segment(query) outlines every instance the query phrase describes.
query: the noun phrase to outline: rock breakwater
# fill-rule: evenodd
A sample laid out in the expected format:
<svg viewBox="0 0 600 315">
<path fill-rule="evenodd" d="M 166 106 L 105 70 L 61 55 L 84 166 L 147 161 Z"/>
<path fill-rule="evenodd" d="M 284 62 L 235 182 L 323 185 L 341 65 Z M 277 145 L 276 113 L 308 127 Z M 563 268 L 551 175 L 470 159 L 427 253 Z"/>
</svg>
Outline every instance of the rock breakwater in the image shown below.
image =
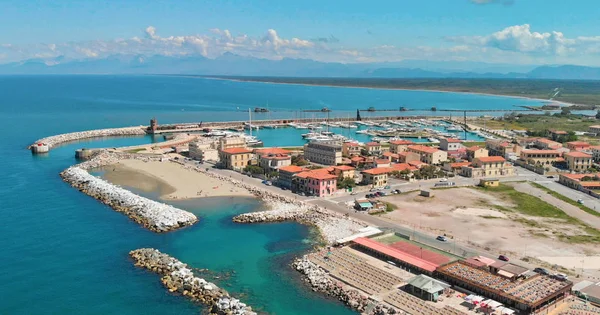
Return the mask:
<svg viewBox="0 0 600 315">
<path fill-rule="evenodd" d="M 92 130 L 68 133 L 56 135 L 40 139 L 34 142 L 30 147 L 38 143 L 42 143 L 48 145 L 49 149 L 51 149 L 56 146 L 65 143 L 85 139 L 100 137 L 127 136 L 145 135 L 144 126 L 139 126 L 137 127 L 113 128 Z"/>
<path fill-rule="evenodd" d="M 90 196 L 111 207 L 116 211 L 124 213 L 136 222 L 155 232 L 165 232 L 191 225 L 197 222 L 198 218 L 193 214 L 166 204 L 158 202 L 142 197 L 90 174 L 87 170 L 98 167 L 109 165 L 116 162 L 122 158 L 138 158 L 146 160 L 151 159 L 155 157 L 138 156 L 130 154 L 122 154 L 112 153 L 104 151 L 99 153 L 92 159 L 83 163 L 68 168 L 60 174 L 63 180 L 80 191 Z"/>
<path fill-rule="evenodd" d="M 176 259 L 155 249 L 147 248 L 142 248 L 130 252 L 129 254 L 135 262 L 135 266 L 144 268 L 158 274 L 162 275 L 161 281 L 166 288 L 171 292 L 176 292 L 193 300 L 209 306 L 211 314 L 257 315 L 251 308 L 237 299 L 230 296 L 228 292 L 209 282 L 199 277 L 195 277 L 193 272 L 187 265 Z"/>
</svg>

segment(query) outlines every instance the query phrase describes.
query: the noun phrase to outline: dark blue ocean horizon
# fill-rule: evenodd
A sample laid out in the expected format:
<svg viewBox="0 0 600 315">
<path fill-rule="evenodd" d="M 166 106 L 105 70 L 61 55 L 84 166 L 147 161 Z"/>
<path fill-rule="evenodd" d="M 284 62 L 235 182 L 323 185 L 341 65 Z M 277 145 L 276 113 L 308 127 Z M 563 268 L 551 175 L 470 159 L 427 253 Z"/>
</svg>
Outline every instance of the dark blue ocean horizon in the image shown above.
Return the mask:
<svg viewBox="0 0 600 315">
<path fill-rule="evenodd" d="M 514 109 L 516 105 L 537 105 L 540 101 L 466 94 L 282 85 L 160 76 L 0 76 L 0 127 L 2 131 L 0 193 L 2 221 L 0 232 L 0 314 L 197 314 L 200 306 L 168 293 L 160 284 L 159 276 L 134 267 L 127 254 L 131 250 L 144 247 L 157 248 L 197 268 L 206 268 L 219 275 L 218 283 L 259 310 L 272 314 L 350 314 L 355 313 L 339 303 L 325 298 L 300 284 L 300 276 L 287 265 L 293 258 L 310 249 L 310 228 L 294 223 L 254 225 L 237 225 L 230 222 L 234 214 L 261 209 L 257 201 L 245 199 L 185 201 L 176 204 L 197 214 L 202 219 L 196 226 L 166 234 L 156 234 L 142 228 L 127 218 L 63 183 L 58 173 L 75 163 L 74 150 L 83 147 L 113 147 L 158 141 L 151 136 L 92 140 L 68 144 L 54 149 L 47 155 L 33 155 L 25 148 L 37 139 L 56 134 L 83 130 L 148 124 L 153 116 L 163 123 L 229 120 L 247 120 L 247 108 L 270 106 L 274 111 L 270 115 L 291 117 L 295 110 L 326 107 L 351 114 L 364 107 L 395 108 L 400 103 L 412 108 L 468 108 Z"/>
</svg>

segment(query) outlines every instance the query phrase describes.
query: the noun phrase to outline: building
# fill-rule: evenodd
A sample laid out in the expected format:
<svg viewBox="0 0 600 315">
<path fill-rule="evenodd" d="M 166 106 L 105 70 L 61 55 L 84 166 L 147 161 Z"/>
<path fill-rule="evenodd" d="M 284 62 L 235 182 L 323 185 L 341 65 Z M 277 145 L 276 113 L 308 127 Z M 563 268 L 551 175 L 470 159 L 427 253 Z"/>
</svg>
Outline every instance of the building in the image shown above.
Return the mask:
<svg viewBox="0 0 600 315">
<path fill-rule="evenodd" d="M 355 176 L 355 168 L 350 166 L 344 165 L 339 166 L 333 167 L 333 173 L 339 178 L 354 178 Z"/>
<path fill-rule="evenodd" d="M 593 133 L 597 135 L 600 134 L 600 125 L 595 125 L 588 127 L 588 131 L 589 133 Z"/>
<path fill-rule="evenodd" d="M 368 211 L 372 209 L 373 207 L 373 205 L 369 200 L 365 199 L 356 199 L 355 202 L 354 208 L 357 210 L 362 211 Z"/>
<path fill-rule="evenodd" d="M 479 186 L 484 187 L 498 187 L 500 182 L 499 183 L 499 179 L 480 179 L 479 184 Z"/>
<path fill-rule="evenodd" d="M 403 152 L 397 153 L 398 157 L 398 163 L 408 163 L 414 161 L 420 161 L 420 155 L 417 153 L 405 151 L 406 152 Z"/>
<path fill-rule="evenodd" d="M 474 146 L 467 148 L 467 159 L 472 162 L 475 158 L 484 157 L 488 157 L 488 155 L 489 151 L 487 149 L 479 147 L 480 146 Z"/>
<path fill-rule="evenodd" d="M 390 146 L 390 152 L 395 153 L 405 152 L 407 149 L 409 145 L 413 145 L 415 143 L 414 142 L 407 140 L 394 140 L 389 142 Z"/>
<path fill-rule="evenodd" d="M 258 165 L 266 171 L 275 171 L 280 168 L 291 165 L 291 156 L 287 155 L 279 154 L 270 154 L 266 155 L 258 155 Z"/>
<path fill-rule="evenodd" d="M 368 155 L 379 155 L 381 152 L 381 144 L 376 142 L 369 142 L 365 144 L 364 149 Z"/>
<path fill-rule="evenodd" d="M 530 164 L 536 164 L 549 165 L 561 159 L 561 155 L 560 151 L 554 150 L 522 150 L 521 152 L 520 159 Z"/>
<path fill-rule="evenodd" d="M 294 175 L 295 175 L 302 172 L 307 170 L 305 168 L 293 165 L 289 165 L 291 166 L 286 166 L 278 168 L 279 176 L 277 182 L 278 186 L 289 189 L 293 188 L 292 187 L 292 183 Z"/>
<path fill-rule="evenodd" d="M 356 167 L 360 167 L 364 165 L 366 159 L 364 157 L 360 156 L 355 156 L 350 159 L 351 163 L 352 166 Z"/>
<path fill-rule="evenodd" d="M 281 148 L 275 147 L 271 147 L 273 148 L 266 148 L 254 149 L 254 153 L 259 156 L 268 155 L 289 155 L 290 151 Z"/>
<path fill-rule="evenodd" d="M 450 138 L 442 138 L 439 145 L 441 150 L 446 151 L 456 151 L 462 148 L 463 148 L 462 141 L 458 139 Z"/>
<path fill-rule="evenodd" d="M 246 166 L 251 165 L 254 155 L 252 151 L 248 149 L 244 148 L 228 148 L 230 149 L 219 150 L 219 156 L 220 162 L 222 166 L 228 169 L 237 170 L 243 170 Z"/>
<path fill-rule="evenodd" d="M 219 155 L 218 151 L 215 146 L 217 146 L 215 141 L 194 141 L 189 144 L 189 157 L 196 160 L 203 161 L 219 161 Z"/>
<path fill-rule="evenodd" d="M 592 166 L 592 155 L 583 152 L 573 151 L 564 154 L 563 156 L 569 170 L 578 172 L 586 170 Z"/>
<path fill-rule="evenodd" d="M 363 174 L 363 181 L 362 179 L 363 184 L 370 185 L 373 187 L 384 187 L 388 185 L 388 174 L 394 169 L 386 167 L 384 168 L 374 168 L 360 172 Z"/>
<path fill-rule="evenodd" d="M 371 168 L 375 168 L 390 167 L 391 163 L 389 159 L 374 159 L 374 160 L 369 163 L 368 162 L 368 167 Z"/>
<path fill-rule="evenodd" d="M 420 161 L 425 163 L 434 165 L 439 164 L 447 160 L 447 152 L 440 150 L 436 148 L 422 145 L 412 145 L 408 147 L 408 152 L 418 153 L 420 157 Z"/>
<path fill-rule="evenodd" d="M 566 186 L 576 190 L 585 190 L 583 189 L 592 190 L 596 190 L 600 189 L 600 173 L 591 173 L 589 174 L 559 174 L 559 183 Z"/>
<path fill-rule="evenodd" d="M 491 157 L 482 157 L 474 159 L 471 166 L 466 166 L 462 167 L 461 171 L 461 175 L 468 177 L 476 177 L 474 178 L 483 177 L 511 176 L 514 175 L 514 169 L 512 165 L 508 164 L 504 158 L 499 156 L 493 156 Z"/>
<path fill-rule="evenodd" d="M 360 145 L 354 142 L 346 142 L 342 144 L 342 152 L 343 156 L 351 157 L 352 156 L 356 156 L 361 154 L 361 149 Z"/>
<path fill-rule="evenodd" d="M 242 137 L 223 137 L 219 139 L 219 144 L 218 148 L 219 150 L 223 150 L 231 148 L 245 148 L 246 146 L 246 140 Z"/>
<path fill-rule="evenodd" d="M 395 171 L 401 172 L 404 171 L 409 171 L 411 172 L 417 170 L 418 168 L 407 163 L 398 163 L 396 164 L 391 164 L 391 168 Z"/>
<path fill-rule="evenodd" d="M 452 287 L 446 283 L 432 278 L 426 275 L 422 274 L 412 278 L 407 282 L 406 287 L 407 291 L 420 298 L 427 301 L 432 301 L 437 302 L 438 298 L 443 295 L 445 289 Z"/>
<path fill-rule="evenodd" d="M 315 163 L 326 165 L 336 165 L 342 163 L 342 145 L 337 141 L 312 141 L 304 146 L 304 158 L 309 161 Z"/>
<path fill-rule="evenodd" d="M 435 273 L 437 278 L 450 284 L 470 291 L 476 294 L 489 298 L 520 311 L 524 314 L 532 314 L 545 307 L 567 297 L 571 290 L 573 283 L 569 281 L 561 281 L 549 276 L 537 274 L 527 278 L 518 280 L 498 274 L 492 272 L 485 267 L 477 268 L 463 261 L 457 261 L 438 267 Z"/>
<path fill-rule="evenodd" d="M 292 192 L 302 192 L 308 195 L 320 197 L 329 196 L 333 194 L 337 191 L 337 176 L 330 173 L 328 169 L 320 169 L 301 172 L 295 175 L 292 185 Z"/>
<path fill-rule="evenodd" d="M 554 150 L 556 149 L 564 147 L 561 143 L 557 142 L 547 139 L 543 138 L 539 138 L 534 141 L 534 146 L 539 149 L 548 150 Z"/>
<path fill-rule="evenodd" d="M 551 139 L 557 141 L 562 137 L 564 137 L 568 135 L 569 134 L 565 131 L 561 130 L 548 130 L 548 133 Z"/>
<path fill-rule="evenodd" d="M 521 148 L 520 144 L 513 143 L 503 140 L 497 140 L 486 140 L 486 148 L 488 151 L 488 156 L 501 156 L 507 159 L 515 158 L 516 160 L 520 156 Z"/>
<path fill-rule="evenodd" d="M 593 161 L 597 163 L 600 162 L 600 146 L 591 146 L 587 148 L 583 151 L 585 152 L 592 155 L 592 157 Z"/>
<path fill-rule="evenodd" d="M 591 146 L 589 143 L 582 141 L 574 141 L 570 142 L 567 142 L 566 145 L 569 150 L 574 151 L 578 151 L 583 150 Z"/>
<path fill-rule="evenodd" d="M 382 157 L 389 160 L 391 162 L 398 162 L 399 158 L 399 155 L 395 153 L 390 152 L 392 151 L 387 151 L 382 154 Z"/>
<path fill-rule="evenodd" d="M 471 165 L 471 162 L 467 162 L 455 162 L 453 163 L 449 162 L 445 162 L 442 168 L 445 171 L 457 174 L 461 173 L 462 167 L 467 167 Z"/>
</svg>

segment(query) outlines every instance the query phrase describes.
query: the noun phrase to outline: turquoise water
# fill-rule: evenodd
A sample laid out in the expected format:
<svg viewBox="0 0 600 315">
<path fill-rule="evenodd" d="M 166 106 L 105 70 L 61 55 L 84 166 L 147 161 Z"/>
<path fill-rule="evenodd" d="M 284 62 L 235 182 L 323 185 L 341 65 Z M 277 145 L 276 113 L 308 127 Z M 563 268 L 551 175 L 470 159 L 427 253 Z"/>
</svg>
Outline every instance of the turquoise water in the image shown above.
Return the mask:
<svg viewBox="0 0 600 315">
<path fill-rule="evenodd" d="M 24 148 L 35 140 L 49 135 L 82 130 L 145 124 L 154 115 L 162 122 L 174 122 L 245 119 L 247 113 L 237 107 L 261 106 L 267 102 L 289 110 L 305 106 L 327 106 L 354 111 L 357 107 L 401 104 L 428 107 L 434 102 L 438 106 L 512 108 L 514 103 L 533 102 L 504 98 L 441 93 L 289 86 L 168 77 L 68 76 L 0 77 L 0 130 L 3 135 L 0 169 L 0 211 L 2 223 L 0 231 L 0 314 L 197 314 L 199 307 L 180 297 L 167 294 L 156 275 L 133 267 L 127 255 L 130 250 L 142 247 L 156 247 L 198 268 L 209 268 L 221 274 L 234 270 L 233 276 L 221 278 L 221 284 L 233 292 L 243 294 L 244 300 L 271 314 L 348 314 L 352 312 L 339 303 L 328 300 L 298 284 L 299 276 L 288 267 L 289 260 L 308 248 L 309 229 L 295 223 L 236 226 L 229 221 L 233 214 L 258 208 L 257 203 L 237 200 L 192 202 L 180 205 L 199 214 L 202 221 L 191 228 L 162 235 L 147 231 L 125 217 L 63 183 L 58 173 L 74 163 L 74 150 L 83 147 L 109 147 L 147 143 L 161 140 L 148 137 L 104 139 L 69 144 L 55 149 L 45 156 L 34 156 Z M 271 113 L 290 116 L 293 111 Z"/>
</svg>

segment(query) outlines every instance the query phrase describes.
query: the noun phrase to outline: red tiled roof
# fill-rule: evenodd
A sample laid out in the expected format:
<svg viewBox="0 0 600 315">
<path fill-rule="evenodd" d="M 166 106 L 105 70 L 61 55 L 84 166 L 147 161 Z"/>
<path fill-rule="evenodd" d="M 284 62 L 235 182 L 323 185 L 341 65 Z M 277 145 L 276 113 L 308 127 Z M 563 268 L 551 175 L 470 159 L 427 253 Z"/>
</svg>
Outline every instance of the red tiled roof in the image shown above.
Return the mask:
<svg viewBox="0 0 600 315">
<path fill-rule="evenodd" d="M 439 149 L 427 146 L 421 145 L 410 145 L 412 146 L 408 146 L 408 149 L 415 151 L 427 153 L 434 153 L 438 151 L 439 151 Z"/>
<path fill-rule="evenodd" d="M 382 155 L 387 157 L 391 157 L 398 158 L 399 156 L 399 155 L 388 151 L 386 153 L 385 151 Z"/>
<path fill-rule="evenodd" d="M 248 149 L 244 148 L 230 148 L 222 150 L 222 152 L 229 154 L 237 154 L 252 153 L 252 151 Z"/>
<path fill-rule="evenodd" d="M 412 171 L 417 169 L 416 167 L 409 165 L 411 164 L 405 163 L 399 163 L 397 164 L 392 164 L 391 166 L 394 170 L 401 171 L 406 170 L 410 170 Z"/>
<path fill-rule="evenodd" d="M 344 165 L 340 166 L 337 166 L 333 168 L 339 170 L 344 171 L 355 170 L 355 168 L 350 166 Z"/>
<path fill-rule="evenodd" d="M 286 166 L 279 168 L 279 171 L 283 171 L 282 170 L 286 172 L 295 173 L 301 172 L 305 170 L 305 168 L 299 166 L 293 165 L 289 165 L 291 166 Z"/>
<path fill-rule="evenodd" d="M 329 172 L 315 171 L 309 171 L 298 174 L 298 176 L 315 179 L 320 180 L 335 179 L 338 177 L 335 175 L 327 173 Z M 303 175 L 305 176 L 301 176 L 301 174 Z"/>
<path fill-rule="evenodd" d="M 583 152 L 577 151 L 572 151 L 574 152 L 569 152 L 564 154 L 565 157 L 569 157 L 582 158 L 592 158 L 592 156 Z"/>
<path fill-rule="evenodd" d="M 414 142 L 407 140 L 393 140 L 395 141 L 390 141 L 390 144 L 397 145 L 407 145 L 414 144 Z"/>
<path fill-rule="evenodd" d="M 375 168 L 362 171 L 362 173 L 364 173 L 372 175 L 379 175 L 388 173 L 392 171 L 393 171 L 393 169 L 388 167 L 383 167 L 379 168 Z"/>
<path fill-rule="evenodd" d="M 358 147 L 359 145 L 357 143 L 353 142 L 347 142 L 343 144 L 344 146 L 351 147 Z"/>
<path fill-rule="evenodd" d="M 549 132 L 556 134 L 569 134 L 565 131 L 559 130 L 552 130 Z"/>
<path fill-rule="evenodd" d="M 380 143 L 374 142 L 369 142 L 364 145 L 368 146 L 380 146 Z"/>
<path fill-rule="evenodd" d="M 388 164 L 390 163 L 389 159 L 378 159 L 374 161 L 378 164 Z"/>
<path fill-rule="evenodd" d="M 580 182 L 581 186 L 586 187 L 600 187 L 600 182 L 596 181 L 590 181 L 588 182 Z"/>
<path fill-rule="evenodd" d="M 548 144 L 554 144 L 559 142 L 557 142 L 549 139 L 543 138 L 538 138 L 540 139 L 536 139 L 535 141 Z"/>
<path fill-rule="evenodd" d="M 290 152 L 287 150 L 279 148 L 273 147 L 275 148 L 269 148 L 255 149 L 254 152 L 259 155 L 271 155 L 269 154 L 277 155 L 279 154 L 284 155 L 288 155 Z"/>
<path fill-rule="evenodd" d="M 578 180 L 582 179 L 584 177 L 589 177 L 600 176 L 600 173 L 580 174 L 570 174 L 566 173 L 568 174 L 560 174 L 560 176 L 563 176 L 571 179 Z"/>
<path fill-rule="evenodd" d="M 367 238 L 360 237 L 353 240 L 353 242 L 360 245 L 380 253 L 407 263 L 411 265 L 427 271 L 432 272 L 436 270 L 439 265 L 429 262 L 412 255 L 403 252 L 392 247 L 386 245 Z"/>
<path fill-rule="evenodd" d="M 484 163 L 495 162 L 505 162 L 505 160 L 503 157 L 499 156 L 490 156 L 486 157 L 482 157 L 476 158 L 479 160 Z"/>
<path fill-rule="evenodd" d="M 427 165 L 428 164 L 423 162 L 416 160 L 418 161 L 412 161 L 406 162 L 410 165 L 414 166 L 419 167 Z"/>
<path fill-rule="evenodd" d="M 445 140 L 449 143 L 461 143 L 462 141 L 458 139 L 450 138 L 446 138 Z"/>
<path fill-rule="evenodd" d="M 351 160 L 352 161 L 358 162 L 366 160 L 363 158 L 365 157 L 356 156 L 354 157 L 352 157 Z"/>
<path fill-rule="evenodd" d="M 467 151 L 476 151 L 481 149 L 481 147 L 477 146 L 471 146 L 473 147 L 469 147 L 468 146 Z"/>
<path fill-rule="evenodd" d="M 450 163 L 451 168 L 459 168 L 463 166 L 468 166 L 472 163 L 468 162 L 457 162 L 453 163 Z"/>
<path fill-rule="evenodd" d="M 590 144 L 586 142 L 582 141 L 574 141 L 570 142 L 567 142 L 568 145 L 577 146 L 590 146 Z"/>
</svg>

